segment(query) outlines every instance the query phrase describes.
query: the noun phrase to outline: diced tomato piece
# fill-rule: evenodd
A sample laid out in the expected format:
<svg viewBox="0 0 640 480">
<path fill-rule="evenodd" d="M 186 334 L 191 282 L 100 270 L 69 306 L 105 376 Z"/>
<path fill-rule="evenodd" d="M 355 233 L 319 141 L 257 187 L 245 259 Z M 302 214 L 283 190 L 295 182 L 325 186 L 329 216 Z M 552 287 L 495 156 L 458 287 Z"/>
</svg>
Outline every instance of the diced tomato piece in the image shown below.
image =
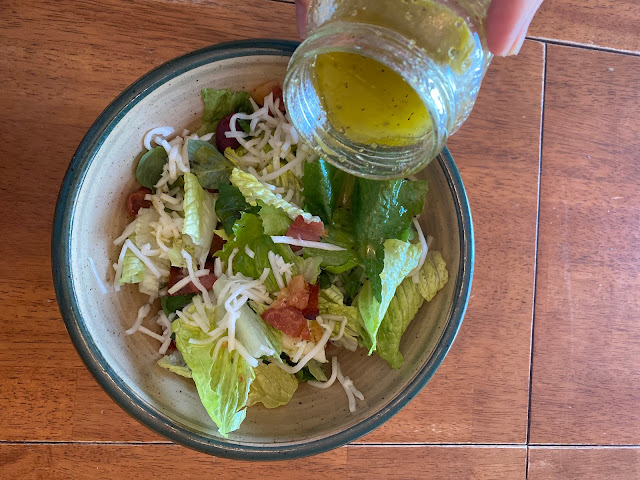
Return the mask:
<svg viewBox="0 0 640 480">
<path fill-rule="evenodd" d="M 311 337 L 307 320 L 299 309 L 289 306 L 275 308 L 270 308 L 262 314 L 262 318 L 270 325 L 288 335 L 294 338 L 301 338 L 309 341 Z"/>
<path fill-rule="evenodd" d="M 152 193 L 151 189 L 145 187 L 141 187 L 128 195 L 127 201 L 127 205 L 129 213 L 131 217 L 135 217 L 141 208 L 149 208 L 152 206 L 152 202 L 148 200 L 145 200 L 145 196 Z"/>
<path fill-rule="evenodd" d="M 220 120 L 216 129 L 216 145 L 219 151 L 223 153 L 228 148 L 236 149 L 241 145 L 236 138 L 227 138 L 225 133 L 231 131 L 230 123 L 232 116 L 236 113 L 231 113 L 225 117 Z M 241 129 L 236 121 L 236 130 L 241 132 Z"/>
<path fill-rule="evenodd" d="M 302 311 L 303 315 L 308 319 L 315 319 L 319 314 L 319 286 L 316 282 L 316 284 L 310 285 L 309 290 L 308 302 L 306 307 Z"/>
<path fill-rule="evenodd" d="M 207 259 L 207 260 L 204 266 L 212 272 L 207 275 L 198 278 L 200 282 L 208 291 L 212 288 L 217 278 L 213 272 L 214 264 L 212 259 Z M 168 290 L 178 282 L 188 276 L 188 270 L 185 268 L 171 267 L 169 277 Z M 176 292 L 169 295 L 183 295 L 195 293 L 201 293 L 199 289 L 190 281 L 188 284 L 180 289 Z"/>
<path fill-rule="evenodd" d="M 210 247 L 209 254 L 211 256 L 212 256 L 217 252 L 221 250 L 226 243 L 227 241 L 225 240 L 221 237 L 216 234 L 214 234 L 212 242 Z"/>
<path fill-rule="evenodd" d="M 289 307 L 294 307 L 301 311 L 306 308 L 309 300 L 309 287 L 301 275 L 294 276 L 287 286 L 280 291 L 277 298 L 272 304 L 272 308 Z"/>
</svg>

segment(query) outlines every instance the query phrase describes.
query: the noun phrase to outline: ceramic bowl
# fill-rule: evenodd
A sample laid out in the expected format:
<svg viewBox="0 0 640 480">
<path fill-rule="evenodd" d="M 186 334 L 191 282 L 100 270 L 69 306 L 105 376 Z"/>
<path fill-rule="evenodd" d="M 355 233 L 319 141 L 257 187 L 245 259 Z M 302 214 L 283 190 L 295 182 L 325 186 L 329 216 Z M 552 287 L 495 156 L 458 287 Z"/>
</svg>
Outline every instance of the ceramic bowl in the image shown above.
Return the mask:
<svg viewBox="0 0 640 480">
<path fill-rule="evenodd" d="M 60 192 L 55 215 L 52 245 L 54 282 L 60 309 L 70 336 L 86 366 L 113 400 L 144 425 L 176 442 L 213 455 L 244 459 L 284 459 L 316 454 L 353 441 L 384 423 L 419 393 L 439 367 L 459 330 L 468 301 L 473 267 L 474 250 L 472 224 L 468 202 L 459 173 L 447 149 L 419 175 L 429 181 L 430 190 L 421 220 L 424 230 L 435 238 L 432 247 L 441 251 L 450 271 L 449 283 L 429 304 L 425 303 L 403 337 L 401 349 L 406 362 L 396 372 L 375 355 L 368 358 L 364 350 L 341 353 L 339 357 L 344 372 L 366 396 L 355 413 L 349 413 L 346 395 L 340 385 L 321 391 L 302 384 L 289 405 L 271 411 L 259 406 L 249 408 L 247 418 L 239 430 L 222 439 L 200 402 L 193 383 L 156 366 L 158 342 L 142 334 L 125 335 L 124 330 L 131 325 L 144 298 L 134 287 L 115 292 L 108 282 L 113 281 L 113 265 L 119 250 L 112 243 L 129 221 L 125 206 L 127 194 L 136 187 L 134 158 L 141 151 L 143 134 L 154 126 L 171 125 L 180 129 L 196 126 L 203 110 L 199 92 L 202 87 L 248 89 L 269 79 L 283 79 L 289 57 L 297 45 L 291 42 L 266 40 L 226 43 L 191 53 L 160 66 L 127 88 L 100 116 L 86 134 L 70 164 Z M 101 293 L 88 259 L 93 259 L 100 276 L 107 282 L 108 294 Z"/>
</svg>

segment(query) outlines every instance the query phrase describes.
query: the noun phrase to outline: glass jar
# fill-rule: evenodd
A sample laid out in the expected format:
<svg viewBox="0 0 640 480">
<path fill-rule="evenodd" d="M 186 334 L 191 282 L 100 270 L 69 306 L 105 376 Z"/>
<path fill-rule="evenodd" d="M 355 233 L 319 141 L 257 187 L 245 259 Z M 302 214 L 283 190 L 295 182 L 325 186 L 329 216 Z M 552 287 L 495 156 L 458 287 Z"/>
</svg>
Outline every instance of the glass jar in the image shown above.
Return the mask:
<svg viewBox="0 0 640 480">
<path fill-rule="evenodd" d="M 322 157 L 339 168 L 363 177 L 380 179 L 406 176 L 426 166 L 444 147 L 447 140 L 466 120 L 474 104 L 483 77 L 492 57 L 487 48 L 484 24 L 489 0 L 312 0 L 307 17 L 307 38 L 292 56 L 284 83 L 287 110 L 300 135 L 315 148 Z"/>
</svg>

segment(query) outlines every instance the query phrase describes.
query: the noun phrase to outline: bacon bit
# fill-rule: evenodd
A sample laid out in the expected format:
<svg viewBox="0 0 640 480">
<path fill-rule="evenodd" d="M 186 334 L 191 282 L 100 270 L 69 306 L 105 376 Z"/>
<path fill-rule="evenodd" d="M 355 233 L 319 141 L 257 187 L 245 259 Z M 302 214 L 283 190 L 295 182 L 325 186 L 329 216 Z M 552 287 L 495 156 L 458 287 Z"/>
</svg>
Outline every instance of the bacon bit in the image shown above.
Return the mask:
<svg viewBox="0 0 640 480">
<path fill-rule="evenodd" d="M 303 275 L 297 275 L 291 279 L 288 286 L 282 289 L 278 294 L 277 299 L 272 303 L 272 308 L 291 307 L 297 308 L 298 310 L 302 311 L 306 308 L 309 301 L 309 285 L 304 280 Z"/>
<path fill-rule="evenodd" d="M 216 252 L 220 251 L 227 242 L 227 241 L 223 239 L 223 238 L 216 234 L 214 234 L 212 242 L 210 247 L 209 254 L 211 256 L 213 256 Z"/>
<path fill-rule="evenodd" d="M 189 276 L 186 268 L 175 267 L 171 266 L 170 271 L 168 289 L 169 289 L 179 281 Z M 183 295 L 195 293 L 201 293 L 199 289 L 190 281 L 188 284 L 173 294 L 168 295 Z M 209 274 L 198 278 L 203 285 L 208 291 L 212 288 L 217 278 L 213 273 Z M 214 261 L 208 258 L 204 266 L 212 272 L 213 272 L 214 266 Z"/>
<path fill-rule="evenodd" d="M 318 322 L 314 320 L 311 320 L 308 322 L 309 326 L 311 340 L 315 343 L 318 343 L 322 338 L 324 331 L 323 329 Z"/>
<path fill-rule="evenodd" d="M 310 286 L 307 306 L 302 310 L 303 315 L 308 319 L 313 320 L 319 315 L 319 284 L 315 284 Z"/>
<path fill-rule="evenodd" d="M 313 222 L 307 223 L 301 215 L 299 215 L 290 226 L 286 234 L 286 236 L 302 240 L 320 242 L 322 236 L 326 236 L 327 233 L 322 222 Z M 295 246 L 291 246 L 292 250 L 295 251 L 299 250 L 303 247 Z"/>
<path fill-rule="evenodd" d="M 230 122 L 231 118 L 236 113 L 231 113 L 225 117 L 220 120 L 216 129 L 216 145 L 219 151 L 224 152 L 228 148 L 237 149 L 240 145 L 237 139 L 233 138 L 227 138 L 225 133 L 231 131 Z M 240 131 L 242 130 L 239 126 L 236 120 L 236 130 Z"/>
<path fill-rule="evenodd" d="M 153 205 L 151 201 L 145 200 L 145 196 L 152 193 L 151 189 L 145 187 L 141 187 L 128 195 L 127 201 L 127 206 L 129 213 L 131 217 L 135 217 L 141 208 L 149 208 Z"/>
<path fill-rule="evenodd" d="M 166 352 L 166 355 L 170 355 L 171 354 L 177 350 L 177 347 L 174 339 L 171 340 Z"/>
<path fill-rule="evenodd" d="M 301 338 L 309 341 L 311 337 L 307 320 L 299 309 L 289 306 L 275 308 L 270 308 L 262 314 L 262 318 L 270 325 L 288 335 L 294 338 Z"/>
</svg>

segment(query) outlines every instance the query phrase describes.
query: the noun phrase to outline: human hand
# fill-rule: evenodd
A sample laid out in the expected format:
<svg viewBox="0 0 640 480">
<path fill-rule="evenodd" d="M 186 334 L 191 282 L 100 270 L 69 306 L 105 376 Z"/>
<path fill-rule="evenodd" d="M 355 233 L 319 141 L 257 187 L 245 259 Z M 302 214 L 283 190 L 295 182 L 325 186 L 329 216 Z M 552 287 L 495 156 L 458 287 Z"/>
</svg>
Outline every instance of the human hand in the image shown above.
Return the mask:
<svg viewBox="0 0 640 480">
<path fill-rule="evenodd" d="M 487 38 L 489 49 L 492 53 L 498 56 L 517 55 L 524 41 L 529 26 L 536 12 L 543 0 L 493 0 L 489 6 L 486 22 Z M 296 0 L 296 11 L 298 31 L 301 37 L 306 37 L 306 18 L 307 10 L 310 0 Z"/>
</svg>

